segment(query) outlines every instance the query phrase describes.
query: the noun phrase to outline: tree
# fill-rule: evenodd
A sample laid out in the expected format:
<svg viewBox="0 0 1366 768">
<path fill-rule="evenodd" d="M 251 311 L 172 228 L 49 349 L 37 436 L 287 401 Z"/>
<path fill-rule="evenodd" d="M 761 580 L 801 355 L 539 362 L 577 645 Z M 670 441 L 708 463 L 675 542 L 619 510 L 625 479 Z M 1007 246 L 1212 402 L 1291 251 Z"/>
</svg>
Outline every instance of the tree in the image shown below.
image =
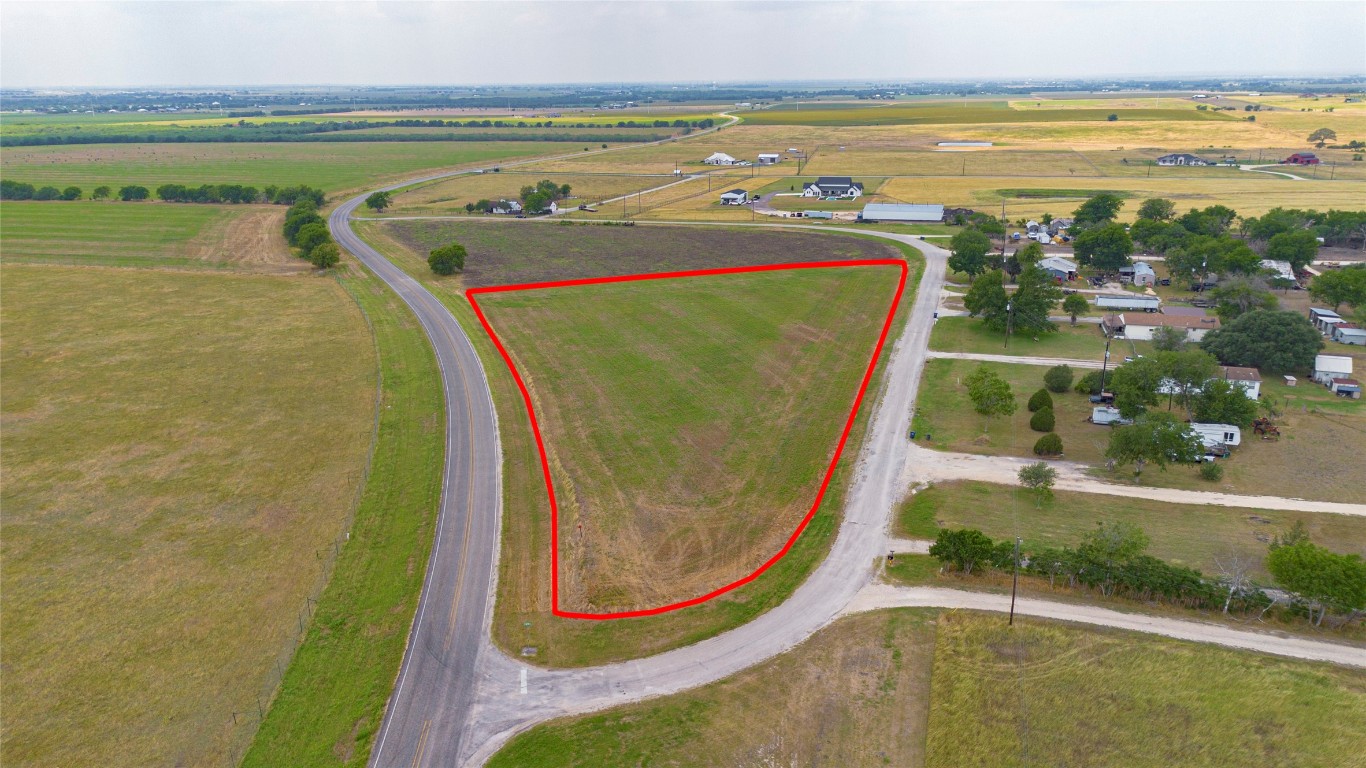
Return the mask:
<svg viewBox="0 0 1366 768">
<path fill-rule="evenodd" d="M 929 549 L 929 554 L 945 565 L 952 565 L 967 575 L 979 563 L 988 561 L 992 554 L 994 542 L 980 531 L 973 529 L 962 529 L 958 530 L 940 530 L 935 542 Z"/>
<path fill-rule="evenodd" d="M 1257 565 L 1255 559 L 1242 551 L 1231 549 L 1214 558 L 1214 563 L 1220 574 L 1220 582 L 1228 589 L 1222 611 L 1227 615 L 1231 603 L 1234 598 L 1250 590 L 1252 585 L 1251 577 Z M 1204 466 L 1218 467 L 1217 463 L 1208 463 Z"/>
<path fill-rule="evenodd" d="M 432 250 L 428 259 L 429 265 L 433 272 L 439 275 L 450 275 L 457 271 L 463 271 L 467 254 L 466 248 L 458 243 L 451 244 Z"/>
<path fill-rule="evenodd" d="M 1051 367 L 1045 372 L 1044 379 L 1045 388 L 1049 391 L 1055 393 L 1066 393 L 1073 383 L 1074 373 L 1069 365 L 1063 364 Z"/>
<path fill-rule="evenodd" d="M 68 186 L 61 192 L 61 199 L 68 201 L 77 200 L 81 198 L 82 194 L 82 188 L 75 186 Z"/>
<path fill-rule="evenodd" d="M 1209 332 L 1199 345 L 1226 365 L 1256 367 L 1265 373 L 1280 374 L 1312 368 L 1315 357 L 1323 346 L 1322 337 L 1305 317 L 1293 312 L 1254 310 L 1240 316 L 1225 327 Z"/>
<path fill-rule="evenodd" d="M 1172 352 L 1179 351 L 1185 348 L 1188 342 L 1186 329 L 1172 326 L 1159 326 L 1152 332 L 1152 342 L 1155 349 L 1159 351 L 1168 351 Z"/>
<path fill-rule="evenodd" d="M 1109 596 L 1113 594 L 1116 583 L 1117 572 L 1142 557 L 1150 541 L 1141 528 L 1126 522 L 1097 523 L 1097 529 L 1086 536 L 1076 552 L 1100 572 L 1094 575 L 1103 595 Z"/>
<path fill-rule="evenodd" d="M 102 185 L 96 187 L 92 192 L 91 198 L 95 200 L 108 198 L 112 192 L 111 187 Z"/>
<path fill-rule="evenodd" d="M 1228 322 L 1250 311 L 1257 310 L 1275 310 L 1278 306 L 1278 301 L 1264 280 L 1256 277 L 1236 276 L 1222 281 L 1219 286 L 1212 291 L 1211 296 L 1217 302 L 1216 311 L 1221 321 Z"/>
<path fill-rule="evenodd" d="M 989 419 L 994 416 L 1011 416 L 1017 411 L 1017 405 L 1008 382 L 983 364 L 966 377 L 965 382 L 976 412 L 984 416 L 984 432 L 986 432 Z"/>
<path fill-rule="evenodd" d="M 1133 251 L 1133 242 L 1128 234 L 1120 224 L 1109 224 L 1085 230 L 1074 239 L 1074 253 L 1079 263 L 1105 271 L 1115 271 L 1131 263 L 1130 255 Z"/>
<path fill-rule="evenodd" d="M 988 253 L 992 247 L 990 239 L 983 233 L 975 229 L 968 228 L 956 233 L 950 240 L 951 255 L 948 260 L 948 265 L 951 270 L 967 274 L 970 282 L 986 269 Z"/>
<path fill-rule="evenodd" d="M 1337 139 L 1337 135 L 1335 131 L 1329 128 L 1320 128 L 1311 133 L 1308 137 L 1308 142 L 1316 144 L 1317 147 L 1322 148 L 1329 141 L 1333 141 Z"/>
<path fill-rule="evenodd" d="M 1059 327 L 1049 319 L 1063 295 L 1062 290 L 1046 272 L 1034 264 L 1023 268 L 1017 281 L 1018 286 L 1008 302 L 1008 309 L 1013 318 L 1003 318 L 1001 331 L 1011 326 L 1016 330 L 1025 329 L 1036 334 L 1057 332 Z M 988 327 L 992 327 L 994 323 L 992 318 L 984 313 Z"/>
<path fill-rule="evenodd" d="M 313 210 L 305 210 L 287 215 L 283 227 L 283 232 L 286 239 L 291 245 L 298 245 L 297 240 L 300 230 L 307 226 L 314 225 L 325 228 L 325 220 Z"/>
<path fill-rule="evenodd" d="M 1209 482 L 1216 483 L 1222 480 L 1224 475 L 1223 467 L 1219 464 L 1215 462 L 1203 461 L 1198 472 L 1199 476 L 1203 479 Z"/>
<path fill-rule="evenodd" d="M 1091 370 L 1084 374 L 1077 382 L 1073 389 L 1078 394 L 1089 396 L 1101 394 L 1102 390 L 1102 380 L 1104 377 L 1104 371 L 1100 370 Z"/>
<path fill-rule="evenodd" d="M 1056 420 L 1054 411 L 1052 407 L 1043 407 L 1035 412 L 1030 419 L 1029 425 L 1031 430 L 1045 433 L 1052 432 L 1056 424 Z"/>
<path fill-rule="evenodd" d="M 1042 461 L 1022 466 L 1018 473 L 1018 479 L 1021 485 L 1033 492 L 1036 498 L 1036 508 L 1041 506 L 1042 502 L 1052 496 L 1052 489 L 1057 476 L 1057 470 Z"/>
<path fill-rule="evenodd" d="M 1313 280 L 1310 286 L 1310 293 L 1315 299 L 1332 304 L 1336 312 L 1344 303 L 1359 308 L 1366 306 L 1366 264 L 1335 270 L 1327 270 Z"/>
<path fill-rule="evenodd" d="M 1075 325 L 1079 316 L 1087 314 L 1090 307 L 1088 300 L 1081 294 L 1075 292 L 1064 297 L 1062 303 L 1062 309 L 1070 318 L 1072 325 Z"/>
<path fill-rule="evenodd" d="M 1198 348 L 1193 348 L 1180 351 L 1159 353 L 1157 357 L 1165 373 L 1164 384 L 1168 384 L 1169 400 L 1169 411 L 1172 399 L 1178 399 L 1189 415 L 1192 396 L 1210 380 L 1218 375 L 1219 371 L 1217 361 L 1212 355 Z"/>
<path fill-rule="evenodd" d="M 973 283 L 964 297 L 964 305 L 971 316 L 982 316 L 986 318 L 998 318 L 1000 326 L 999 330 L 1004 330 L 1005 322 L 1005 311 L 1009 298 L 1004 288 L 1003 275 L 999 270 L 991 270 Z M 993 322 L 989 326 L 997 324 Z"/>
<path fill-rule="evenodd" d="M 336 266 L 340 260 L 340 250 L 336 243 L 329 240 L 314 247 L 308 254 L 308 259 L 316 268 L 325 269 Z"/>
<path fill-rule="evenodd" d="M 390 192 L 386 191 L 378 191 L 369 195 L 365 201 L 365 205 L 369 208 L 378 212 L 382 212 L 392 204 L 392 196 Z"/>
<path fill-rule="evenodd" d="M 1210 379 L 1192 397 L 1192 418 L 1195 422 L 1229 424 L 1245 428 L 1250 427 L 1258 412 L 1257 402 L 1247 396 L 1246 390 L 1238 384 L 1221 379 Z"/>
<path fill-rule="evenodd" d="M 1111 122 L 1118 121 L 1119 117 L 1117 113 L 1110 113 L 1106 119 Z"/>
<path fill-rule="evenodd" d="M 467 214 L 475 212 L 476 207 L 475 203 L 471 202 L 467 202 L 464 207 L 467 212 Z"/>
<path fill-rule="evenodd" d="M 1042 436 L 1033 447 L 1033 452 L 1035 455 L 1048 456 L 1057 456 L 1063 454 L 1063 444 L 1061 439 L 1056 433 L 1050 433 Z"/>
<path fill-rule="evenodd" d="M 1158 222 L 1163 222 L 1171 220 L 1175 213 L 1175 207 L 1172 201 L 1162 198 L 1151 198 L 1144 201 L 1140 206 L 1136 218 Z"/>
<path fill-rule="evenodd" d="M 35 192 L 32 199 L 40 201 L 51 201 L 61 199 L 61 192 L 57 187 L 48 185 L 38 188 Z"/>
<path fill-rule="evenodd" d="M 1105 456 L 1119 464 L 1133 464 L 1136 476 L 1140 476 L 1146 463 L 1152 463 L 1164 470 L 1169 463 L 1192 463 L 1199 460 L 1204 452 L 1203 444 L 1193 432 L 1173 415 L 1163 412 L 1149 412 L 1139 416 L 1133 425 L 1120 427 L 1112 431 Z"/>
<path fill-rule="evenodd" d="M 1117 195 L 1109 193 L 1102 193 L 1094 196 L 1085 201 L 1074 211 L 1074 226 L 1079 225 L 1086 227 L 1112 222 L 1123 205 L 1123 199 Z"/>
<path fill-rule="evenodd" d="M 1035 242 L 1030 242 L 1016 252 L 1015 256 L 1022 266 L 1026 266 L 1036 264 L 1047 256 L 1041 243 Z"/>
<path fill-rule="evenodd" d="M 1319 627 L 1329 611 L 1356 612 L 1366 608 L 1366 564 L 1359 555 L 1339 555 L 1306 540 L 1272 549 L 1265 560 L 1266 568 L 1281 586 L 1293 593 L 1306 604 L 1314 624 Z"/>
<path fill-rule="evenodd" d="M 301 254 L 306 258 L 316 246 L 331 240 L 330 236 L 324 223 L 311 223 L 299 229 L 296 235 L 294 244 L 300 249 Z"/>
<path fill-rule="evenodd" d="M 1027 411 L 1034 413 L 1044 408 L 1052 408 L 1054 404 L 1052 397 L 1047 389 L 1039 389 L 1030 397 L 1027 403 Z M 1051 430 L 1041 430 L 1045 432 Z"/>
<path fill-rule="evenodd" d="M 1269 239 L 1266 254 L 1266 259 L 1288 261 L 1294 272 L 1301 272 L 1316 258 L 1319 245 L 1317 237 L 1311 231 L 1305 230 L 1279 233 Z"/>
<path fill-rule="evenodd" d="M 1159 390 L 1168 375 L 1167 367 L 1162 359 L 1155 356 L 1137 358 L 1116 368 L 1107 383 L 1110 391 L 1115 394 L 1115 405 L 1125 419 L 1134 419 L 1148 407 L 1157 405 Z"/>
<path fill-rule="evenodd" d="M 122 201 L 139 201 L 148 199 L 151 193 L 146 187 L 138 185 L 129 185 L 120 188 L 118 195 Z"/>
</svg>

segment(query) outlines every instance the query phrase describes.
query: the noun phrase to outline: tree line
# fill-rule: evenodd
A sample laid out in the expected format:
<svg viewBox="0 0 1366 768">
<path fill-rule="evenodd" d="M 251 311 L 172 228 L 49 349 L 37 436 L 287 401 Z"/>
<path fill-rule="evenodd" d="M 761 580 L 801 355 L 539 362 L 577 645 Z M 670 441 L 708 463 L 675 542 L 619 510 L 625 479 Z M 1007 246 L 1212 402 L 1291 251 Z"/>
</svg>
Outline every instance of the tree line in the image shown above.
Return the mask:
<svg viewBox="0 0 1366 768">
<path fill-rule="evenodd" d="M 268 185 L 260 190 L 253 186 L 234 184 L 206 184 L 195 187 L 179 184 L 165 184 L 156 188 L 155 197 L 168 202 L 216 204 L 252 204 L 261 203 L 292 205 L 301 200 L 312 200 L 316 206 L 321 205 L 325 197 L 322 191 L 306 185 L 287 186 Z M 32 184 L 6 179 L 0 181 L 0 200 L 73 201 L 83 199 L 84 192 L 80 186 L 69 186 L 60 190 L 54 186 L 36 187 Z M 111 186 L 101 185 L 92 189 L 89 200 L 101 200 L 115 197 L 126 202 L 146 200 L 153 196 L 153 192 L 143 185 L 125 185 L 116 191 Z"/>
<path fill-rule="evenodd" d="M 340 260 L 340 249 L 333 240 L 323 218 L 318 212 L 322 200 L 311 197 L 302 197 L 294 202 L 286 213 L 283 229 L 283 233 L 290 246 L 295 249 L 298 256 L 307 260 L 319 269 L 325 269 L 335 266 Z"/>
<path fill-rule="evenodd" d="M 1048 579 L 1050 588 L 1062 583 L 1069 588 L 1097 591 L 1104 596 L 1165 603 L 1191 609 L 1266 615 L 1278 602 L 1252 579 L 1254 560 L 1243 553 L 1229 553 L 1216 560 L 1220 573 L 1210 578 L 1199 570 L 1172 564 L 1145 553 L 1150 541 L 1142 529 L 1126 522 L 1100 523 L 1074 547 L 1035 547 L 1019 552 L 1018 567 L 1024 573 Z M 1311 542 L 1301 522 L 1271 541 L 1264 564 L 1278 585 L 1290 595 L 1289 612 L 1303 616 L 1319 627 L 1330 613 L 1338 615 L 1344 624 L 1358 619 L 1366 608 L 1366 564 L 1359 555 L 1340 555 Z M 985 570 L 1009 571 L 1017 565 L 1015 541 L 995 541 L 976 529 L 941 530 L 929 551 L 944 567 L 968 575 Z"/>
</svg>

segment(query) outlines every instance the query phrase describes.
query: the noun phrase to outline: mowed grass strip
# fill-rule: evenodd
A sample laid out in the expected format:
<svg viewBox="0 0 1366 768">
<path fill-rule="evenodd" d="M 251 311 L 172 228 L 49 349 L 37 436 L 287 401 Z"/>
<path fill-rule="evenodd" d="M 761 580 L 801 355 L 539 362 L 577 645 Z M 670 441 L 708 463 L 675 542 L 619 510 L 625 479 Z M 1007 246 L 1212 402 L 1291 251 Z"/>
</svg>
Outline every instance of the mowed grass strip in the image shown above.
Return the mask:
<svg viewBox="0 0 1366 768">
<path fill-rule="evenodd" d="M 844 618 L 793 650 L 750 669 L 697 690 L 595 714 L 542 724 L 516 737 L 487 763 L 492 768 L 531 766 L 561 768 L 709 766 L 822 765 L 918 765 L 922 764 L 936 612 L 931 610 L 897 610 Z"/>
<path fill-rule="evenodd" d="M 157 266 L 221 268 L 231 265 L 289 271 L 306 269 L 305 263 L 292 257 L 280 231 L 285 209 L 277 206 L 233 206 L 106 202 L 7 202 L 0 205 L 0 259 L 6 262 L 115 266 Z"/>
<path fill-rule="evenodd" d="M 1359 671 L 1137 634 L 1017 617 L 1011 629 L 1002 616 L 957 612 L 940 615 L 936 637 L 925 765 L 931 768 L 1020 765 L 1042 761 L 1058 767 L 1111 765 L 1132 767 L 1273 765 L 1328 766 L 1358 765 L 1361 758 L 1361 734 L 1366 732 L 1366 677 Z"/>
<path fill-rule="evenodd" d="M 5 178 L 36 184 L 81 185 L 87 194 L 97 185 L 121 186 L 135 183 L 153 188 L 161 184 L 241 183 L 262 187 L 271 184 L 283 186 L 306 184 L 324 189 L 329 195 L 411 175 L 418 171 L 566 152 L 564 142 L 375 142 L 147 144 L 79 145 L 4 148 Z"/>
<path fill-rule="evenodd" d="M 893 267 L 855 267 L 718 275 L 484 295 L 478 299 L 534 393 L 560 501 L 561 609 L 598 612 L 646 609 L 696 597 L 747 575 L 782 547 L 812 503 L 891 305 L 899 274 Z"/>
<path fill-rule="evenodd" d="M 1301 521 L 1314 542 L 1343 553 L 1359 552 L 1366 543 L 1366 518 L 1344 515 L 1275 511 L 1163 502 L 1136 497 L 1055 491 L 1052 499 L 1040 503 L 1027 491 L 1002 485 L 965 481 L 938 484 L 908 497 L 897 514 L 896 528 L 903 537 L 934 538 L 940 529 L 975 528 L 1000 541 L 1022 536 L 1026 549 L 1047 546 L 1075 546 L 1100 523 L 1128 522 L 1142 528 L 1150 538 L 1149 554 L 1174 563 L 1198 569 L 1212 576 L 1218 574 L 1217 560 L 1235 552 L 1257 563 L 1256 578 L 1270 579 L 1261 564 L 1272 538 Z"/>
<path fill-rule="evenodd" d="M 221 765 L 235 762 L 257 723 L 257 696 L 267 697 L 298 636 L 299 622 L 327 576 L 334 542 L 346 531 L 372 439 L 375 402 L 375 357 L 365 321 L 334 280 L 7 264 L 3 267 L 3 527 L 4 663 L 5 737 L 0 757 L 6 765 Z"/>
<path fill-rule="evenodd" d="M 982 319 L 956 316 L 939 318 L 931 332 L 930 347 L 934 351 L 1017 356 L 1050 357 L 1095 361 L 1098 365 L 1103 360 L 1106 340 L 1098 325 L 1091 323 L 1079 323 L 1074 326 L 1067 322 L 1056 323 L 1057 332 L 1039 333 L 1020 320 L 1022 327 L 1016 327 L 1006 346 L 1006 334 L 985 329 Z M 1112 344 L 1112 355 L 1122 352 L 1127 353 L 1127 344 Z M 1084 374 L 1085 370 L 1077 369 L 1076 376 Z"/>
<path fill-rule="evenodd" d="M 432 543 L 440 488 L 444 435 L 443 404 L 436 359 L 418 322 L 394 294 L 370 273 L 356 272 L 343 281 L 373 323 L 382 378 L 379 422 L 369 474 L 350 532 L 305 638 L 287 671 L 282 686 L 241 765 L 246 766 L 302 766 L 365 765 L 398 671 L 419 596 Z"/>
</svg>

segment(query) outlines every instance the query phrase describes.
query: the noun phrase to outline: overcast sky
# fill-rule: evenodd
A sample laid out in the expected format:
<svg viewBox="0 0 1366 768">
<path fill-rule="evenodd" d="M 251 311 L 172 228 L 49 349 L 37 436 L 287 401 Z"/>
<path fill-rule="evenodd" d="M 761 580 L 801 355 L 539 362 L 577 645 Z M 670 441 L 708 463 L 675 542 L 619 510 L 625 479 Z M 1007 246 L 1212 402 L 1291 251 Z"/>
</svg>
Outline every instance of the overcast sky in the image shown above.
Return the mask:
<svg viewBox="0 0 1366 768">
<path fill-rule="evenodd" d="M 798 2 L 256 2 L 46 2 L 0 1 L 0 87 L 89 86 L 352 84 L 475 84 L 561 82 L 1003 79 L 1197 75 L 1257 76 L 1361 74 L 1366 71 L 1366 1 L 1333 2 Z"/>
</svg>

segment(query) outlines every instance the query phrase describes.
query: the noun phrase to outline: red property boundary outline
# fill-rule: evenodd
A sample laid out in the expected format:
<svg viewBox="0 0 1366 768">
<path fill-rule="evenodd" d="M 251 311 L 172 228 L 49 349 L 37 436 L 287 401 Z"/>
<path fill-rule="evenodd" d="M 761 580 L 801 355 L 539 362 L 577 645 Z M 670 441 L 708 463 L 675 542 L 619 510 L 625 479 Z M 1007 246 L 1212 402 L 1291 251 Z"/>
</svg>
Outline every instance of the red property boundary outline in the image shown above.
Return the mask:
<svg viewBox="0 0 1366 768">
<path fill-rule="evenodd" d="M 703 603 L 752 582 L 787 554 L 819 508 L 851 431 L 903 294 L 909 270 L 907 261 L 895 259 L 865 259 L 857 260 L 775 264 L 581 279 L 473 288 L 467 290 L 466 295 L 475 313 L 507 365 L 523 397 L 536 443 L 550 504 L 552 613 L 558 617 L 593 620 L 604 620 L 652 616 Z M 833 455 L 812 505 L 781 549 L 750 574 L 701 596 L 655 608 L 609 613 L 589 613 L 564 611 L 559 608 L 558 559 L 558 506 L 543 439 L 529 392 L 511 357 L 476 300 L 477 295 L 529 290 L 677 278 L 802 269 L 850 267 L 897 266 L 900 272 L 897 288 Z"/>
</svg>

